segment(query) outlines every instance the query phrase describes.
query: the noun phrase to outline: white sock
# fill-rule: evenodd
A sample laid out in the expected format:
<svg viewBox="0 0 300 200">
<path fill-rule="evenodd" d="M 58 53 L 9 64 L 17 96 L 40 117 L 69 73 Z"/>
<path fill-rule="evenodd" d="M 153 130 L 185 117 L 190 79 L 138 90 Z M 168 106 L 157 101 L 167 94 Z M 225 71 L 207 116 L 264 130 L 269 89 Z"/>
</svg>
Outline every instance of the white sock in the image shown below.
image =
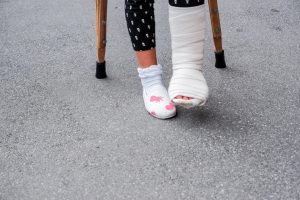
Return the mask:
<svg viewBox="0 0 300 200">
<path fill-rule="evenodd" d="M 167 90 L 163 83 L 162 78 L 162 67 L 159 63 L 158 65 L 152 65 L 149 67 L 143 69 L 141 68 L 137 68 L 139 76 L 141 79 L 142 84 L 143 88 L 143 97 L 146 110 L 153 116 L 162 119 L 164 119 L 172 117 L 176 114 L 176 110 L 175 106 L 171 101 Z"/>
<path fill-rule="evenodd" d="M 204 104 L 208 96 L 208 87 L 205 79 L 202 73 L 203 63 L 204 35 L 205 37 L 205 5 L 190 7 L 179 7 L 169 6 L 169 21 L 171 34 L 172 54 L 173 73 L 168 90 L 171 100 L 176 104 L 188 107 L 186 108 Z M 190 97 L 194 98 L 190 100 L 176 99 L 173 98 L 179 95 Z"/>
</svg>

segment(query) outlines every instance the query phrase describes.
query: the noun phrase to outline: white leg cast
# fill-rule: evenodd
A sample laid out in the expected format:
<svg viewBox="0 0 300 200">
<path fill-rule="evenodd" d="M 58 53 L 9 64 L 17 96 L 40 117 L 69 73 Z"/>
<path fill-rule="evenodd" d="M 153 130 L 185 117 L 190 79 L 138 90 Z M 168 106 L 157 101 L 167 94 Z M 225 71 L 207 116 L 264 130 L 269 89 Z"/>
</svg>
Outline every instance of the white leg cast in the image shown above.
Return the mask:
<svg viewBox="0 0 300 200">
<path fill-rule="evenodd" d="M 171 35 L 172 54 L 173 74 L 169 84 L 168 92 L 171 100 L 177 105 L 183 106 L 187 108 L 204 105 L 208 97 L 209 90 L 205 79 L 202 73 L 203 65 L 203 54 L 205 30 L 205 4 L 192 7 L 179 7 L 169 6 L 169 20 Z M 179 95 L 194 98 L 189 100 L 175 99 L 175 97 Z"/>
</svg>

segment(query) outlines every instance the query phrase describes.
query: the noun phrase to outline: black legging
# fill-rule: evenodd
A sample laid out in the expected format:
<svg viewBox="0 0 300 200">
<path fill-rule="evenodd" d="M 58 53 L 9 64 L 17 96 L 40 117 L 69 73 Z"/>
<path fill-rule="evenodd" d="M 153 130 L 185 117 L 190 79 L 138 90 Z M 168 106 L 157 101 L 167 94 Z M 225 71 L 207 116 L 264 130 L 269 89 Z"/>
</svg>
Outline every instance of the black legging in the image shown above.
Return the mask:
<svg viewBox="0 0 300 200">
<path fill-rule="evenodd" d="M 125 16 L 126 18 L 128 31 L 131 38 L 132 46 L 135 51 L 143 51 L 155 48 L 156 44 L 155 35 L 155 28 L 154 5 L 154 0 L 125 0 Z M 177 7 L 189 7 L 198 6 L 204 4 L 204 0 L 169 0 L 169 5 Z"/>
</svg>

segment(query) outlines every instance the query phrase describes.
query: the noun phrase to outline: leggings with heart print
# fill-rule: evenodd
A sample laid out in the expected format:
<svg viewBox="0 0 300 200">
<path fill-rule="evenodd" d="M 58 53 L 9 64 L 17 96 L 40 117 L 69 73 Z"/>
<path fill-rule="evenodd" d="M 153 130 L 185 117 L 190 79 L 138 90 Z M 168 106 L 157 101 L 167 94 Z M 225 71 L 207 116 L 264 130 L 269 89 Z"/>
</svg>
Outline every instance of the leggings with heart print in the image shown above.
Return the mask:
<svg viewBox="0 0 300 200">
<path fill-rule="evenodd" d="M 143 51 L 155 48 L 156 44 L 155 35 L 155 29 L 154 6 L 154 0 L 125 0 L 125 16 L 126 18 L 128 31 L 130 36 L 133 48 L 136 51 Z M 177 7 L 189 7 L 198 6 L 204 4 L 204 0 L 169 0 L 169 5 Z"/>
</svg>

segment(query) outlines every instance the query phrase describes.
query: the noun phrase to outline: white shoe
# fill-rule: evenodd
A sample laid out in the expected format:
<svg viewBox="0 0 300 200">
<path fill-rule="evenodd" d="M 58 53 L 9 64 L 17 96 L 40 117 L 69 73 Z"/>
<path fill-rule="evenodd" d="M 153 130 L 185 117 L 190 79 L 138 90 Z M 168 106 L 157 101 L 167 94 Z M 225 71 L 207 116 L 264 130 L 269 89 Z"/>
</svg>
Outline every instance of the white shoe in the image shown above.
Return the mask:
<svg viewBox="0 0 300 200">
<path fill-rule="evenodd" d="M 169 20 L 171 35 L 173 74 L 170 81 L 168 91 L 170 98 L 175 104 L 188 108 L 196 106 L 201 106 L 205 104 L 208 98 L 209 90 L 205 79 L 202 73 L 203 65 L 203 56 L 205 29 L 205 5 L 189 7 L 179 7 L 169 6 Z M 194 99 L 187 100 L 174 98 L 179 95 L 182 96 L 192 97 Z"/>
<path fill-rule="evenodd" d="M 163 83 L 162 78 L 162 67 L 159 63 L 158 65 L 153 65 L 149 67 L 144 69 L 140 68 L 138 68 L 139 78 L 140 76 L 143 87 L 143 98 L 145 107 L 148 113 L 149 113 L 154 117 L 161 119 L 165 119 L 173 117 L 176 115 L 176 108 L 173 102 L 170 100 L 168 92 Z"/>
</svg>

